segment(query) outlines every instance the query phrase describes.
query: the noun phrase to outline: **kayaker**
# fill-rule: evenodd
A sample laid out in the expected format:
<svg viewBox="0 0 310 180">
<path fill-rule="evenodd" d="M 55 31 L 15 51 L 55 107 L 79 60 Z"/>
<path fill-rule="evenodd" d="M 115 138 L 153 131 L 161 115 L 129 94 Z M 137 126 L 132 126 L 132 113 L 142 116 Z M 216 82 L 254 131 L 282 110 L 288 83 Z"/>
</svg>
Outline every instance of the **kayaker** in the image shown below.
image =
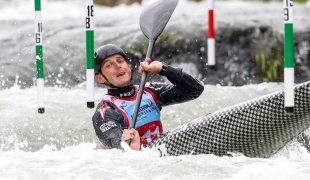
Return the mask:
<svg viewBox="0 0 310 180">
<path fill-rule="evenodd" d="M 203 84 L 196 79 L 184 72 L 179 68 L 175 68 L 159 61 L 153 61 L 149 64 L 145 62 L 141 62 L 138 71 L 141 76 L 143 70 L 148 71 L 148 77 L 158 74 L 167 78 L 172 83 L 156 82 L 147 82 L 145 86 L 137 119 L 135 128 L 128 129 L 131 122 L 139 86 L 131 84 L 132 75 L 128 57 L 121 48 L 113 44 L 107 44 L 97 49 L 95 53 L 94 62 L 94 70 L 96 80 L 107 88 L 107 94 L 104 94 L 92 118 L 93 124 L 96 134 L 99 139 L 102 148 L 106 149 L 113 148 L 122 149 L 121 145 L 121 141 L 126 141 L 131 139 L 130 148 L 135 150 L 139 150 L 142 144 L 146 144 L 155 139 L 163 135 L 163 131 L 162 124 L 160 120 L 160 111 L 163 106 L 175 104 L 192 100 L 200 96 L 204 89 Z"/>
</svg>

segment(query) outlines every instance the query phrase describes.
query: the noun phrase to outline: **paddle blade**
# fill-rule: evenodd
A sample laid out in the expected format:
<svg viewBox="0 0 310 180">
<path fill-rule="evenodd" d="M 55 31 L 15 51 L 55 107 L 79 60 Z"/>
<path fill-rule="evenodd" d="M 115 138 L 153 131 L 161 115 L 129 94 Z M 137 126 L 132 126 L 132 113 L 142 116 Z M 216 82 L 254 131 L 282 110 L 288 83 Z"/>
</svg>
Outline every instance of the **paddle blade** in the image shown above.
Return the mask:
<svg viewBox="0 0 310 180">
<path fill-rule="evenodd" d="M 143 33 L 148 39 L 152 40 L 156 40 L 159 35 L 161 34 L 168 22 L 172 14 L 176 7 L 179 0 L 150 0 L 146 5 L 142 11 L 140 17 L 140 28 Z"/>
</svg>

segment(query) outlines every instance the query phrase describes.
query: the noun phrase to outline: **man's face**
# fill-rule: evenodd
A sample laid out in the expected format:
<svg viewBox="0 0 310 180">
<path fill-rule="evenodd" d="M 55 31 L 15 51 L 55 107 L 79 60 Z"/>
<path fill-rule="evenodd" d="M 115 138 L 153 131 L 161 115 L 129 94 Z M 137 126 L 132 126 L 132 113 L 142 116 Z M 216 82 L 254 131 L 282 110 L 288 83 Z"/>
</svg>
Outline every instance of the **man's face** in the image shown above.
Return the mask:
<svg viewBox="0 0 310 180">
<path fill-rule="evenodd" d="M 124 87 L 128 85 L 131 79 L 131 70 L 129 65 L 121 55 L 117 54 L 116 54 L 105 59 L 101 65 L 101 71 L 106 77 L 109 81 L 109 82 L 118 87 Z M 100 83 L 104 83 L 105 81 L 101 74 L 97 74 L 96 77 L 97 81 Z"/>
</svg>

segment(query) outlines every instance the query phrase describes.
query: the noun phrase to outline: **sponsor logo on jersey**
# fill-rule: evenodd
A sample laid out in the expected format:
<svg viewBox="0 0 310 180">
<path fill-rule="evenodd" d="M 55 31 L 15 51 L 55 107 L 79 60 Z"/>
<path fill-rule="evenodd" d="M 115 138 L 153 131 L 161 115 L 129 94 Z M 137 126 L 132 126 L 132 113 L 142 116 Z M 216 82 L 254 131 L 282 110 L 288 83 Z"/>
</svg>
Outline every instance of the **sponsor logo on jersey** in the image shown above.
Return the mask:
<svg viewBox="0 0 310 180">
<path fill-rule="evenodd" d="M 155 130 L 153 131 L 149 130 L 142 136 L 141 137 L 141 141 L 145 141 L 147 143 L 151 142 L 153 138 L 154 139 L 158 139 L 156 138 L 160 137 L 159 126 L 156 126 Z"/>
<path fill-rule="evenodd" d="M 145 115 L 155 110 L 157 110 L 157 106 L 155 106 L 155 103 L 151 102 L 147 103 L 149 104 L 145 104 L 141 106 L 138 113 L 138 117 L 144 116 Z"/>
<path fill-rule="evenodd" d="M 139 130 L 140 138 L 140 143 L 142 144 L 146 144 L 152 141 L 153 140 L 157 139 L 158 137 L 162 136 L 163 132 L 161 122 L 159 121 L 155 121 L 148 123 L 141 126 L 136 129 L 138 132 Z"/>
<path fill-rule="evenodd" d="M 127 106 L 126 102 L 123 101 L 120 106 L 121 109 L 125 110 L 125 106 L 126 108 Z"/>
<path fill-rule="evenodd" d="M 111 129 L 113 129 L 111 128 L 118 126 L 114 123 L 116 122 L 110 121 L 107 122 L 102 124 L 99 128 L 102 132 L 105 132 Z"/>
<path fill-rule="evenodd" d="M 132 88 L 131 92 L 126 92 L 122 94 L 120 94 L 120 97 L 128 97 L 133 95 L 134 93 L 134 88 Z"/>
</svg>

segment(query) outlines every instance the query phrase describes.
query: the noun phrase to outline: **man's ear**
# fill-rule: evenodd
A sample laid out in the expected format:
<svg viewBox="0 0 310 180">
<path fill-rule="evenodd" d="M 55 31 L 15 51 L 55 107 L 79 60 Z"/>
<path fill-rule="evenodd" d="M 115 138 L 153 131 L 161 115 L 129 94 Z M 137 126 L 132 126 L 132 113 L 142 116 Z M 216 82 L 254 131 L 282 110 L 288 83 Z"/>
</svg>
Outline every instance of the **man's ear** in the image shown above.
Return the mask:
<svg viewBox="0 0 310 180">
<path fill-rule="evenodd" d="M 101 74 L 100 75 L 99 73 L 95 75 L 96 80 L 101 84 L 105 83 L 106 81 Z"/>
</svg>

